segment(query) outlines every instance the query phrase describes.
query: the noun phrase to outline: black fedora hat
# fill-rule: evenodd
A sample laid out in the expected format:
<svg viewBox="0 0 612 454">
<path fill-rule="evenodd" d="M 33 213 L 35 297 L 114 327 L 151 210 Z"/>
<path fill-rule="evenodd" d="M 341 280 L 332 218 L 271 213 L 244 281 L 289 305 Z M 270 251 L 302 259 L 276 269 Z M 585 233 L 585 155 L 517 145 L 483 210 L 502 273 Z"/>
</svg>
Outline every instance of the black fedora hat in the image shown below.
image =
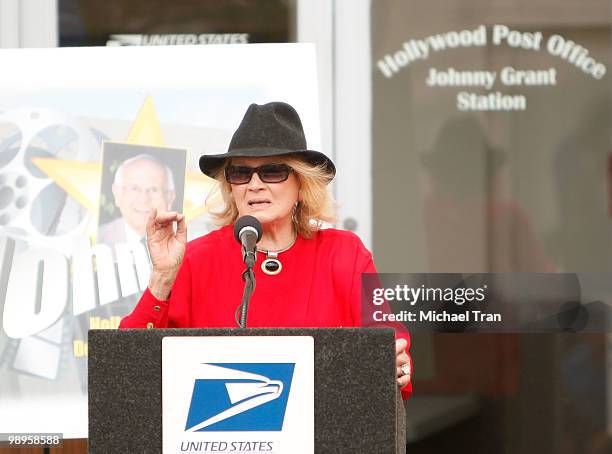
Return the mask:
<svg viewBox="0 0 612 454">
<path fill-rule="evenodd" d="M 330 158 L 318 151 L 308 150 L 302 124 L 298 114 L 294 108 L 285 102 L 271 102 L 263 105 L 251 104 L 247 110 L 241 123 L 232 138 L 227 153 L 201 156 L 199 162 L 200 169 L 205 174 L 213 178 L 218 174 L 226 159 L 236 157 L 264 157 L 292 155 L 314 165 L 324 165 L 332 180 L 335 174 L 335 167 Z"/>
</svg>

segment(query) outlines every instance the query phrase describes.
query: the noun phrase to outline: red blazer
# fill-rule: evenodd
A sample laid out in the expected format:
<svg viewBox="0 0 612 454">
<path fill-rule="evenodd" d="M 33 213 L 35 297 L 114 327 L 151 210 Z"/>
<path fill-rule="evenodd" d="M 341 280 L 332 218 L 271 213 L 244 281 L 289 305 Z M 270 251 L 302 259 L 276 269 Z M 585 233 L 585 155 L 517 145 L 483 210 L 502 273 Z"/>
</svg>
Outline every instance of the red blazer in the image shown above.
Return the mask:
<svg viewBox="0 0 612 454">
<path fill-rule="evenodd" d="M 293 246 L 278 257 L 282 264 L 282 271 L 276 276 L 265 275 L 260 267 L 266 255 L 260 252 L 255 266 L 256 288 L 249 305 L 248 327 L 361 327 L 361 273 L 376 273 L 371 254 L 353 232 L 330 229 L 319 231 L 312 239 L 298 238 Z M 226 226 L 188 243 L 185 256 L 168 301 L 157 300 L 147 288 L 131 314 L 121 321 L 120 328 L 169 327 L 236 327 L 235 312 L 241 301 L 244 285 L 241 276 L 244 269 L 240 245 L 234 239 L 232 226 Z M 397 337 L 404 337 L 410 343 L 408 332 L 399 323 L 395 327 Z M 411 384 L 401 390 L 403 397 L 407 398 L 412 389 Z"/>
</svg>

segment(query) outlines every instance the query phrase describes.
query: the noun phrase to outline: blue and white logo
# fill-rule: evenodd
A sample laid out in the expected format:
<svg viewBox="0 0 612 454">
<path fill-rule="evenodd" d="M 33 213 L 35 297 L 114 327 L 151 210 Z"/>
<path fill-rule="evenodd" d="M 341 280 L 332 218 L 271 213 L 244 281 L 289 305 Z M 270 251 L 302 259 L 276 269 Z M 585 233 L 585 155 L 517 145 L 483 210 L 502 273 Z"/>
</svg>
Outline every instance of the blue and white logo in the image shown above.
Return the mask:
<svg viewBox="0 0 612 454">
<path fill-rule="evenodd" d="M 198 376 L 195 380 L 185 428 L 186 432 L 227 431 L 282 431 L 283 424 L 294 371 L 295 363 L 210 363 L 201 365 L 198 369 Z"/>
</svg>

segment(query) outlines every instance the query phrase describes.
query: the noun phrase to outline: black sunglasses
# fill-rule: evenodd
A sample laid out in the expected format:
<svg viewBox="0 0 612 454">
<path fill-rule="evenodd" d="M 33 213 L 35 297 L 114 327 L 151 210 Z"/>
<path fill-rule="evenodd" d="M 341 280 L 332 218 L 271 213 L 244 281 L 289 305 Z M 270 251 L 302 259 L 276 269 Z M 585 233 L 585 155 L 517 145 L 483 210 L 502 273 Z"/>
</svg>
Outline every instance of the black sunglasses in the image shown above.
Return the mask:
<svg viewBox="0 0 612 454">
<path fill-rule="evenodd" d="M 250 183 L 253 173 L 257 173 L 261 181 L 267 183 L 279 183 L 287 180 L 290 173 L 293 169 L 287 165 L 283 164 L 268 164 L 257 167 L 251 167 L 231 165 L 225 168 L 225 176 L 228 183 L 237 185 Z"/>
</svg>

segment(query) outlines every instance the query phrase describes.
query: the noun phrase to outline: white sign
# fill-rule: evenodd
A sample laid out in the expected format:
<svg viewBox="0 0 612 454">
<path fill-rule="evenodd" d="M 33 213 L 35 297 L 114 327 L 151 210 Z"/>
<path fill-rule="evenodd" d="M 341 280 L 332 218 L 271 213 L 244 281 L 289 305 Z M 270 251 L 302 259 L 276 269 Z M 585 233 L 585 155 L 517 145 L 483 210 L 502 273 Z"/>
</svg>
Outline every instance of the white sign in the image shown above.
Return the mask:
<svg viewBox="0 0 612 454">
<path fill-rule="evenodd" d="M 212 337 L 165 337 L 162 342 L 162 404 L 163 454 L 228 453 L 288 453 L 297 454 L 314 452 L 314 339 L 308 336 L 264 336 Z"/>
<path fill-rule="evenodd" d="M 0 73 L 0 331 L 0 420 L 3 433 L 63 433 L 65 438 L 87 438 L 87 329 L 116 328 L 122 316 L 130 313 L 147 285 L 150 266 L 144 246 L 137 242 L 106 240 L 104 232 L 115 232 L 108 237 L 120 238 L 126 228 L 113 229 L 125 215 L 111 188 L 119 166 L 133 155 L 102 155 L 103 143 L 114 142 L 134 149 L 145 146 L 161 150 L 157 156 L 173 172 L 176 200 L 188 223 L 190 240 L 217 228 L 208 213 L 207 195 L 214 185 L 198 168 L 199 155 L 224 153 L 249 104 L 286 101 L 299 111 L 310 149 L 320 150 L 316 56 L 313 44 L 277 44 L 36 49 L 0 49 L 3 67 L 14 69 Z M 177 158 L 176 150 L 186 150 L 186 158 Z"/>
</svg>

